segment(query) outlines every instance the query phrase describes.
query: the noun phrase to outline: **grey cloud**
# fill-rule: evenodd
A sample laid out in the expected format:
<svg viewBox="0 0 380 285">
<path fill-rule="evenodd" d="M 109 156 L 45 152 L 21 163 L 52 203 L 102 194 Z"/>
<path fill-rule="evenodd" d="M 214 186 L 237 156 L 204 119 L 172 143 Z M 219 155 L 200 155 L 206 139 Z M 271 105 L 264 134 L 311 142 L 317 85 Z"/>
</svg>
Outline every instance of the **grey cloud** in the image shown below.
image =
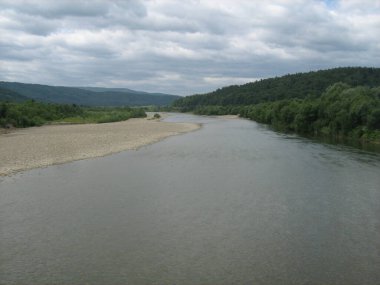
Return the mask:
<svg viewBox="0 0 380 285">
<path fill-rule="evenodd" d="M 94 1 L 85 0 L 83 1 L 68 0 L 62 1 L 48 1 L 50 0 L 32 1 L 12 0 L 10 1 L 2 1 L 1 6 L 2 4 L 3 9 L 6 9 L 14 11 L 18 13 L 36 16 L 40 16 L 48 18 L 61 18 L 67 16 L 75 16 L 79 17 L 86 16 L 92 16 L 92 17 L 104 15 L 108 11 L 108 7 L 107 2 L 94 0 Z"/>
<path fill-rule="evenodd" d="M 115 9 L 126 12 L 127 16 L 132 14 L 138 17 L 146 17 L 147 15 L 147 11 L 146 7 L 142 1 L 138 0 L 121 0 L 117 1 L 114 1 L 112 6 Z"/>
<path fill-rule="evenodd" d="M 58 21 L 47 20 L 38 16 L 34 16 L 23 14 L 17 15 L 17 21 L 12 21 L 3 26 L 12 31 L 23 31 L 29 34 L 36 35 L 45 36 L 59 29 L 60 25 Z"/>
<path fill-rule="evenodd" d="M 120 87 L 185 95 L 210 91 L 224 85 L 239 83 L 246 79 L 263 78 L 291 73 L 339 66 L 358 65 L 380 66 L 380 40 L 375 36 L 380 21 L 375 18 L 380 12 L 380 7 L 373 1 L 364 0 L 371 9 L 362 9 L 356 0 L 341 1 L 334 5 L 328 5 L 323 1 L 297 0 L 291 3 L 277 0 L 271 2 L 243 0 L 233 2 L 228 0 L 190 1 L 176 1 L 172 0 L 148 1 L 131 0 L 127 1 L 16 1 L 0 1 L 0 80 L 8 80 L 71 86 L 86 85 Z"/>
</svg>

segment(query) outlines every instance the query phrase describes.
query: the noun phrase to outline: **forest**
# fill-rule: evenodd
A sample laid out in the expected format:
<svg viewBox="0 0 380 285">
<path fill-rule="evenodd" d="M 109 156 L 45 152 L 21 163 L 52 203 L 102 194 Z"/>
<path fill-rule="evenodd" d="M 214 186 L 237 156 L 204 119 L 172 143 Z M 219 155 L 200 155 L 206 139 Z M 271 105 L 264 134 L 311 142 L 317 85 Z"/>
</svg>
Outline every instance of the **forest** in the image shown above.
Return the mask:
<svg viewBox="0 0 380 285">
<path fill-rule="evenodd" d="M 0 127 L 25 127 L 40 126 L 49 123 L 102 123 L 126 120 L 130 118 L 141 117 L 147 117 L 143 108 L 117 107 L 84 107 L 73 104 L 59 104 L 43 103 L 29 100 L 22 102 L 12 102 L 6 101 L 0 102 Z"/>
<path fill-rule="evenodd" d="M 289 132 L 294 132 L 305 135 L 345 138 L 370 142 L 380 143 L 380 86 L 380 69 L 370 68 L 340 68 L 301 74 L 288 75 L 278 78 L 267 79 L 239 86 L 229 86 L 204 95 L 188 96 L 174 102 L 172 107 L 180 111 L 191 111 L 197 114 L 210 115 L 237 114 L 243 117 L 262 123 L 269 124 L 279 130 Z"/>
<path fill-rule="evenodd" d="M 218 106 L 237 105 L 247 105 L 256 104 L 264 102 L 295 98 L 314 98 L 318 97 L 330 86 L 338 82 L 345 83 L 353 87 L 362 85 L 371 87 L 380 86 L 380 68 L 347 67 L 345 68 L 337 68 L 333 69 L 287 75 L 280 77 L 265 79 L 239 86 L 235 85 L 222 88 L 210 93 L 187 96 L 173 102 L 172 106 L 179 110 L 184 111 L 191 111 L 200 106 L 205 106 L 214 105 Z"/>
</svg>

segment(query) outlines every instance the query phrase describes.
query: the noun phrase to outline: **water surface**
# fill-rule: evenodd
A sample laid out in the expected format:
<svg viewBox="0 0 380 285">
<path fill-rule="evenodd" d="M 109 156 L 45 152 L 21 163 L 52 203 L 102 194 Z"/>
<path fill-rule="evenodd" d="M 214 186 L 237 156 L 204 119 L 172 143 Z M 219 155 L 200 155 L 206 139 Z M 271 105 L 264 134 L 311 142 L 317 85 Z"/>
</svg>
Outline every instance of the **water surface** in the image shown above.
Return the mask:
<svg viewBox="0 0 380 285">
<path fill-rule="evenodd" d="M 204 123 L 201 130 L 167 139 L 136 151 L 129 151 L 101 158 L 86 160 L 29 171 L 0 179 L 0 284 L 349 284 L 380 284 L 380 155 L 342 146 L 323 145 L 299 137 L 275 133 L 251 121 L 243 120 L 231 120 L 176 114 L 166 120 Z"/>
</svg>

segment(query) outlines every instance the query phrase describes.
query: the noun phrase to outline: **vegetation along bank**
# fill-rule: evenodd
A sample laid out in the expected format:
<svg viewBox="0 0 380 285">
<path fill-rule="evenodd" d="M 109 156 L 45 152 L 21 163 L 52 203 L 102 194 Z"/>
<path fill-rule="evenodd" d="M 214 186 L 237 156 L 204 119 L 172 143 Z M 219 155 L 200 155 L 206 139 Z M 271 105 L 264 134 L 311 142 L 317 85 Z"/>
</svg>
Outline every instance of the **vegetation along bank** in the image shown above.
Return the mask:
<svg viewBox="0 0 380 285">
<path fill-rule="evenodd" d="M 212 115 L 238 114 L 242 117 L 251 119 L 261 123 L 269 124 L 279 130 L 295 132 L 304 135 L 320 136 L 374 143 L 380 144 L 380 68 L 337 68 L 335 69 L 289 75 L 277 78 L 267 79 L 239 86 L 229 86 L 207 94 L 188 96 L 173 102 L 172 107 L 176 110 L 185 112 L 190 111 L 197 114 Z"/>
<path fill-rule="evenodd" d="M 32 100 L 21 102 L 0 102 L 0 127 L 23 127 L 40 126 L 49 123 L 101 123 L 121 121 L 131 118 L 147 117 L 143 108 L 117 107 L 83 107 L 73 104 L 52 104 L 32 101 Z"/>
</svg>

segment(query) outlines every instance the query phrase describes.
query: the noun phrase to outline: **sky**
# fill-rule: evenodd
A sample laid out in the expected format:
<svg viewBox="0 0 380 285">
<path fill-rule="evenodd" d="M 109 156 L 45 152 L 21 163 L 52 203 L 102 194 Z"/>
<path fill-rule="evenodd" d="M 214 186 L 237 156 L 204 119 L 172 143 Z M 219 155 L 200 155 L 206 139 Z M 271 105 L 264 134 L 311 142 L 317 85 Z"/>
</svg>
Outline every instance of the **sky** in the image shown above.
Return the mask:
<svg viewBox="0 0 380 285">
<path fill-rule="evenodd" d="M 90 0 L 0 0 L 0 81 L 11 81 L 66 86 L 87 86 L 124 87 L 143 91 L 185 95 L 208 92 L 224 86 L 246 83 L 261 79 L 292 73 L 347 66 L 361 66 L 380 67 L 380 0 L 238 0 Z"/>
</svg>

